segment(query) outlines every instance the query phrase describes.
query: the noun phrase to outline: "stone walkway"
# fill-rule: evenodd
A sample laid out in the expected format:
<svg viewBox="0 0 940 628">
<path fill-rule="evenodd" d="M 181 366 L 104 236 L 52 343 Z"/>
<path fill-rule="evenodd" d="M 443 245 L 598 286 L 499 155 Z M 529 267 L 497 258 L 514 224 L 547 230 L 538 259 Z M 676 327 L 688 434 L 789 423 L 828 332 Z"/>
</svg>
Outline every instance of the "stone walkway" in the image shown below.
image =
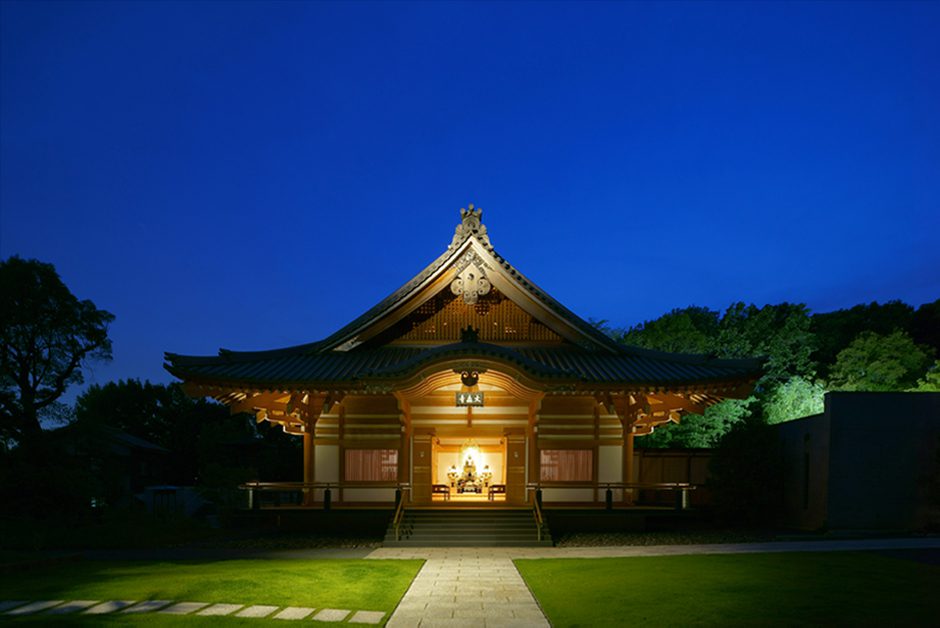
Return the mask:
<svg viewBox="0 0 940 628">
<path fill-rule="evenodd" d="M 549 624 L 509 557 L 466 557 L 462 558 L 429 558 L 416 577 L 387 624 L 389 628 L 465 627 L 470 628 L 490 626 L 529 628 L 543 627 L 548 628 Z"/>
<path fill-rule="evenodd" d="M 271 618 L 285 620 L 299 620 L 310 619 L 323 622 L 340 622 L 345 620 L 351 624 L 379 624 L 385 616 L 385 612 L 326 608 L 318 609 L 310 607 L 283 607 L 272 605 L 252 605 L 219 603 L 213 604 L 202 602 L 175 602 L 168 600 L 147 600 L 143 601 L 119 600 L 102 601 L 94 600 L 50 600 L 46 601 L 0 601 L 0 614 L 10 617 L 41 614 L 54 615 L 77 613 L 92 615 L 159 613 L 175 615 L 226 616 L 245 618 Z"/>
</svg>

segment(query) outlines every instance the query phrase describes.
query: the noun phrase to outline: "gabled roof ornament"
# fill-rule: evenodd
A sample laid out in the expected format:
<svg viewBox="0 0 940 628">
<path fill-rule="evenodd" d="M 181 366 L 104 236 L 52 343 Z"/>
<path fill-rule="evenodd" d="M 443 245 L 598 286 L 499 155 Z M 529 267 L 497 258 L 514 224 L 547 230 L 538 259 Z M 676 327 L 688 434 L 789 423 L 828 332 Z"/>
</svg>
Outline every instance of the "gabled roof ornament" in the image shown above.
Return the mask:
<svg viewBox="0 0 940 628">
<path fill-rule="evenodd" d="M 462 222 L 456 227 L 454 236 L 450 246 L 455 247 L 459 245 L 465 240 L 472 235 L 478 237 L 483 244 L 487 246 L 491 246 L 487 233 L 486 227 L 481 223 L 482 212 L 482 208 L 475 208 L 473 204 L 469 204 L 467 208 L 460 208 Z"/>
</svg>

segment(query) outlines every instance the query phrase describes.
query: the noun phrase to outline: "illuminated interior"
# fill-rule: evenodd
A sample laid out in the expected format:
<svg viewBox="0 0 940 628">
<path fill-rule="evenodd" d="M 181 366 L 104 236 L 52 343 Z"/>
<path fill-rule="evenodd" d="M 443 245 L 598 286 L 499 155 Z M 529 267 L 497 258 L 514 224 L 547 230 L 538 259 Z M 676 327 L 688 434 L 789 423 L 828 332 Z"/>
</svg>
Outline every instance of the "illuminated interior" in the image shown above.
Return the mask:
<svg viewBox="0 0 940 628">
<path fill-rule="evenodd" d="M 435 441 L 433 478 L 435 487 L 434 501 L 457 501 L 462 502 L 485 501 L 505 501 L 505 444 L 502 438 L 440 438 Z"/>
</svg>

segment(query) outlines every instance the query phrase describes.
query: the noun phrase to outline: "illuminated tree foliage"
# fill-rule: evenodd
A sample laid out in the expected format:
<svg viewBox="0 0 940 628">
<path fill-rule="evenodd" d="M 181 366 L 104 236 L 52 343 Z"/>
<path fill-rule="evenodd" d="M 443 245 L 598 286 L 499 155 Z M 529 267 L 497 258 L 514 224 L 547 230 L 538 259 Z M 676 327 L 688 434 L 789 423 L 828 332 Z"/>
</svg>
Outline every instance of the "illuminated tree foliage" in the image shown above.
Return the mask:
<svg viewBox="0 0 940 628">
<path fill-rule="evenodd" d="M 627 330 L 620 335 L 619 339 L 623 344 L 671 352 L 702 354 L 712 353 L 716 350 L 719 328 L 720 313 L 707 308 L 694 306 L 682 309 L 675 309 L 655 320 L 647 321 Z"/>
<path fill-rule="evenodd" d="M 934 362 L 933 366 L 929 369 L 922 379 L 919 380 L 917 386 L 910 390 L 914 392 L 940 392 L 940 360 Z"/>
<path fill-rule="evenodd" d="M 799 376 L 795 376 L 788 381 L 774 388 L 768 395 L 763 405 L 765 418 L 768 424 L 775 424 L 823 412 L 824 408 L 824 397 L 826 390 L 820 381 L 814 382 Z"/>
<path fill-rule="evenodd" d="M 663 426 L 638 441 L 638 447 L 711 447 L 750 413 L 757 410 L 767 423 L 777 423 L 821 412 L 826 390 L 891 391 L 940 389 L 940 367 L 927 371 L 935 355 L 940 352 L 940 300 L 914 308 L 899 301 L 865 304 L 834 312 L 811 315 L 805 305 L 784 303 L 762 307 L 736 302 L 723 312 L 701 307 L 678 308 L 658 318 L 610 335 L 624 344 L 671 352 L 706 354 L 726 358 L 764 356 L 766 373 L 756 384 L 754 396 L 744 401 L 728 400 L 712 407 L 703 415 L 686 415 L 680 424 Z"/>
<path fill-rule="evenodd" d="M 862 333 L 838 354 L 831 373 L 830 385 L 833 390 L 858 391 L 891 391 L 904 390 L 915 386 L 919 376 L 923 375 L 932 361 L 932 349 L 916 345 L 909 335 L 901 331 L 896 331 L 886 336 L 869 331 Z"/>
<path fill-rule="evenodd" d="M 0 437 L 20 442 L 34 440 L 41 433 L 44 414 L 58 409 L 56 402 L 70 385 L 83 383 L 82 368 L 89 360 L 109 360 L 111 356 L 111 343 L 108 337 L 108 325 L 115 318 L 109 312 L 98 309 L 91 301 L 77 299 L 63 283 L 52 265 L 34 260 L 25 260 L 14 256 L 0 263 L 0 362 Z"/>
</svg>

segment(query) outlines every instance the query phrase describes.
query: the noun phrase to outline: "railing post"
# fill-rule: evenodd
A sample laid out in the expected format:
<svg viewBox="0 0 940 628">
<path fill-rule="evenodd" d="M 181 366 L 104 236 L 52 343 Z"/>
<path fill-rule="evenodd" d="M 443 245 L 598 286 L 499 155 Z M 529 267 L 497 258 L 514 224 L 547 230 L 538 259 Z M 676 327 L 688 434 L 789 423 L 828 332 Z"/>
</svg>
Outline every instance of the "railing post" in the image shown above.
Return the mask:
<svg viewBox="0 0 940 628">
<path fill-rule="evenodd" d="M 255 509 L 254 488 L 249 486 L 248 489 L 248 509 L 251 510 Z"/>
<path fill-rule="evenodd" d="M 535 493 L 535 498 L 540 509 L 541 509 L 542 505 L 542 490 L 540 486 L 536 488 Z"/>
<path fill-rule="evenodd" d="M 331 507 L 331 490 L 328 486 L 324 491 L 323 496 L 323 511 L 329 511 Z"/>
<path fill-rule="evenodd" d="M 613 494 L 611 489 L 609 485 L 607 486 L 605 497 L 605 507 L 607 511 L 611 511 L 613 508 Z"/>
</svg>

